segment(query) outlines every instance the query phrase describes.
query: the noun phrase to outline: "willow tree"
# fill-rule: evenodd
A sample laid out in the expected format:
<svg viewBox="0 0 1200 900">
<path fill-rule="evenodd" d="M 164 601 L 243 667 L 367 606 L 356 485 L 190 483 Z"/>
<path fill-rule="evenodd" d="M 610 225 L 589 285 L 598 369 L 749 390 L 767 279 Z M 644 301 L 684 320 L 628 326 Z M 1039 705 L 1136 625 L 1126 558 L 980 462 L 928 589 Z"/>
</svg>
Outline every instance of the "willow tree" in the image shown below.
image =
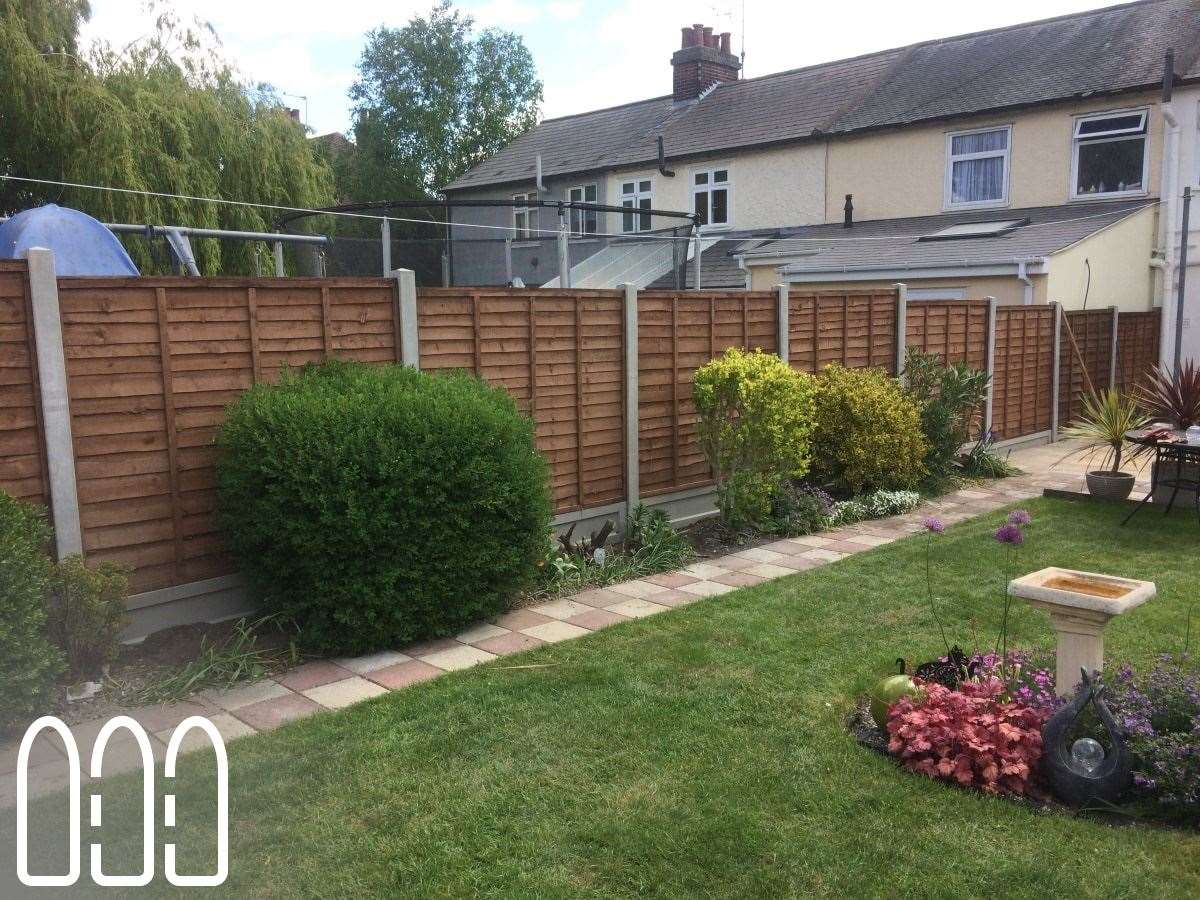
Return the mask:
<svg viewBox="0 0 1200 900">
<path fill-rule="evenodd" d="M 48 201 L 75 207 L 105 221 L 186 225 L 195 227 L 266 231 L 277 214 L 268 208 L 185 200 L 155 194 L 225 199 L 278 206 L 327 206 L 333 199 L 333 178 L 328 166 L 314 155 L 302 126 L 291 119 L 276 95 L 266 86 L 250 87 L 240 82 L 201 30 L 182 26 L 169 10 L 158 15 L 154 35 L 119 51 L 105 45 L 92 48 L 85 61 L 75 43 L 79 22 L 87 15 L 87 3 L 75 0 L 0 0 L 0 135 L 0 174 L 125 189 L 130 193 L 0 180 L 0 212 L 9 213 Z M 202 239 L 192 242 L 198 265 L 204 274 L 253 271 L 255 245 Z M 142 270 L 160 267 L 146 242 L 133 237 L 125 242 Z M 74 20 L 52 14 L 47 8 L 75 10 Z"/>
</svg>

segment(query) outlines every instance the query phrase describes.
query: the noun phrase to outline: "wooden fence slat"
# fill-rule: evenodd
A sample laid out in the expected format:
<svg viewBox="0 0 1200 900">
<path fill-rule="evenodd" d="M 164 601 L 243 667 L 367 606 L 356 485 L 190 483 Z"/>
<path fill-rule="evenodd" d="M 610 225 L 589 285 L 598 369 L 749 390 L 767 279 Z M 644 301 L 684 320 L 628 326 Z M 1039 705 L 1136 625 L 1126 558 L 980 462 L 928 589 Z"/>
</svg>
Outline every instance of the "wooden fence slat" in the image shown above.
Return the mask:
<svg viewBox="0 0 1200 900">
<path fill-rule="evenodd" d="M 159 286 L 155 291 L 158 315 L 162 387 L 165 421 L 168 463 L 168 471 L 173 523 L 174 564 L 176 577 L 181 578 L 184 561 L 183 538 L 183 510 L 179 479 L 179 459 L 178 436 L 176 425 L 174 381 L 171 362 L 170 343 L 167 330 L 168 318 L 167 290 Z"/>
</svg>

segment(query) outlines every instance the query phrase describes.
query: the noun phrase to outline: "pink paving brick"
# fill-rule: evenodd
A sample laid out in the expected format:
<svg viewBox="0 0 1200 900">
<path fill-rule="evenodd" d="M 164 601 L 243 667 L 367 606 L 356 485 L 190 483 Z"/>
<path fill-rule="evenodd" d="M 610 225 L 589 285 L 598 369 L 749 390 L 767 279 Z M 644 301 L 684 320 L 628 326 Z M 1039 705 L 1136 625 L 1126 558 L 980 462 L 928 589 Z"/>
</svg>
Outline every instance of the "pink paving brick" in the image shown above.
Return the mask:
<svg viewBox="0 0 1200 900">
<path fill-rule="evenodd" d="M 234 710 L 232 715 L 259 731 L 268 731 L 294 720 L 306 717 L 320 710 L 320 705 L 298 693 L 258 702 Z"/>
<path fill-rule="evenodd" d="M 529 635 L 514 632 L 490 638 L 475 643 L 474 646 L 487 652 L 500 656 L 509 655 L 540 646 L 545 642 Z M 554 621 L 546 617 L 538 617 L 546 621 Z M 532 623 L 521 627 L 531 627 L 537 623 Z"/>
<path fill-rule="evenodd" d="M 323 660 L 307 663 L 292 670 L 275 679 L 280 683 L 292 690 L 298 692 L 345 679 L 355 674 L 333 663 Z"/>
<path fill-rule="evenodd" d="M 567 620 L 568 623 L 583 628 L 594 631 L 622 622 L 631 621 L 628 617 L 602 609 L 594 609 L 575 616 Z"/>
<path fill-rule="evenodd" d="M 130 711 L 130 715 L 152 734 L 178 725 L 185 719 L 194 715 L 207 716 L 213 713 L 212 705 L 201 705 L 197 702 L 182 702 L 170 704 L 163 704 L 139 708 Z"/>
<path fill-rule="evenodd" d="M 391 690 L 395 690 L 436 677 L 443 674 L 443 670 L 418 660 L 401 663 L 368 673 L 365 677 Z"/>
<path fill-rule="evenodd" d="M 597 608 L 604 608 L 628 600 L 629 596 L 603 589 L 595 589 L 572 595 L 569 599 L 574 602 Z"/>
<path fill-rule="evenodd" d="M 813 560 L 800 556 L 790 556 L 777 562 L 776 565 L 798 571 L 802 571 L 816 567 L 817 563 Z"/>
<path fill-rule="evenodd" d="M 500 616 L 494 620 L 496 625 L 514 631 L 551 621 L 550 617 L 525 609 L 518 609 Z"/>
<path fill-rule="evenodd" d="M 667 572 L 648 576 L 643 580 L 668 588 L 673 589 L 701 580 L 681 572 Z"/>
<path fill-rule="evenodd" d="M 745 572 L 737 571 L 712 578 L 711 581 L 735 587 L 746 587 L 762 583 L 767 579 Z"/>
<path fill-rule="evenodd" d="M 696 595 L 680 590 L 672 590 L 670 591 L 658 594 L 653 597 L 653 602 L 664 606 L 673 607 L 684 606 L 695 602 L 700 598 Z"/>
<path fill-rule="evenodd" d="M 848 540 L 838 540 L 826 546 L 826 549 L 833 550 L 842 553 L 857 553 L 871 548 L 867 545 L 858 543 Z"/>
</svg>

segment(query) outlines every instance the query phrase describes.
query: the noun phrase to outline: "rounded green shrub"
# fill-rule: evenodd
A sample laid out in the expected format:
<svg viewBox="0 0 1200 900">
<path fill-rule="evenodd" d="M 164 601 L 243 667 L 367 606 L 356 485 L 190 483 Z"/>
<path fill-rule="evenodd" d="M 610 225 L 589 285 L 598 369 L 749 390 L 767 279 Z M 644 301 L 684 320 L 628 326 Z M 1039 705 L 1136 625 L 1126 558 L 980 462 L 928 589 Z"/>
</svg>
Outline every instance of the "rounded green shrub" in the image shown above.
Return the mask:
<svg viewBox="0 0 1200 900">
<path fill-rule="evenodd" d="M 323 652 L 360 653 L 452 634 L 473 621 L 498 613 L 534 574 L 543 550 L 550 516 L 546 464 L 535 448 L 533 426 L 504 391 L 462 374 L 431 376 L 407 367 L 332 362 L 285 375 L 278 385 L 256 385 L 232 405 L 219 437 L 218 481 L 222 522 L 231 546 L 267 610 L 295 620 L 303 646 Z"/>
<path fill-rule="evenodd" d="M 777 499 L 790 479 L 803 477 L 809 471 L 814 409 L 814 378 L 792 368 L 777 356 L 757 350 L 748 353 L 733 347 L 700 368 L 694 375 L 693 399 L 699 416 L 698 433 L 707 458 L 717 473 L 718 501 L 723 520 L 732 527 L 761 526 L 771 517 Z"/>
<path fill-rule="evenodd" d="M 831 364 L 819 374 L 816 398 L 816 430 L 814 434 L 813 474 L 820 481 L 853 496 L 874 490 L 912 489 L 927 473 L 924 461 L 929 448 L 922 430 L 920 406 L 903 390 L 898 381 L 879 369 L 851 369 Z"/>
<path fill-rule="evenodd" d="M 53 563 L 47 552 L 50 531 L 43 511 L 0 492 L 0 730 L 47 710 L 51 704 L 55 679 L 62 669 L 62 658 L 47 638 L 46 605 Z"/>
</svg>

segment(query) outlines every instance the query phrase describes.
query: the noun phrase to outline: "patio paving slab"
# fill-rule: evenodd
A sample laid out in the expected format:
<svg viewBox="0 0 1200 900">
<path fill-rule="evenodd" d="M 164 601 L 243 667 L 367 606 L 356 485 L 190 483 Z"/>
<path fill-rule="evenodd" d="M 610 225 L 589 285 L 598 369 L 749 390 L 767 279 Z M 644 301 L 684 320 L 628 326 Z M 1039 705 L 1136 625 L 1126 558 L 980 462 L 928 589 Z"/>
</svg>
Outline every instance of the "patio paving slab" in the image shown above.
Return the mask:
<svg viewBox="0 0 1200 900">
<path fill-rule="evenodd" d="M 554 643 L 583 636 L 591 632 L 586 629 L 569 623 L 565 621 L 554 621 L 521 630 L 523 634 L 532 636 L 547 643 Z"/>
<path fill-rule="evenodd" d="M 206 690 L 201 693 L 202 698 L 227 711 L 233 711 L 246 706 L 290 695 L 292 691 L 281 683 L 268 679 L 228 690 Z M 160 730 L 176 723 L 172 722 L 163 724 L 151 730 Z"/>
<path fill-rule="evenodd" d="M 406 654 L 394 651 L 384 651 L 352 658 L 336 658 L 334 662 L 351 672 L 360 675 L 406 661 L 412 658 Z"/>
<path fill-rule="evenodd" d="M 330 709 L 340 709 L 368 699 L 388 693 L 387 689 L 376 683 L 356 675 L 343 680 L 314 687 L 301 693 L 310 700 Z"/>
<path fill-rule="evenodd" d="M 610 611 L 629 618 L 642 618 L 666 611 L 669 607 L 643 599 L 631 599 L 608 608 Z"/>
<path fill-rule="evenodd" d="M 281 684 L 294 691 L 301 692 L 322 685 L 345 679 L 349 675 L 354 673 L 330 661 L 320 660 L 304 664 L 287 672 L 278 679 Z"/>
<path fill-rule="evenodd" d="M 496 658 L 495 655 L 475 647 L 460 643 L 458 647 L 423 656 L 421 660 L 428 664 L 447 671 L 454 671 L 469 668 L 480 663 Z"/>
<path fill-rule="evenodd" d="M 669 589 L 675 589 L 685 584 L 692 583 L 700 579 L 683 572 L 667 572 L 648 576 L 644 580 Z"/>
<path fill-rule="evenodd" d="M 609 609 L 593 609 L 586 613 L 581 614 L 569 620 L 568 624 L 594 631 L 627 621 L 631 618 Z"/>
<path fill-rule="evenodd" d="M 368 673 L 367 678 L 372 681 L 390 690 L 398 690 L 423 681 L 438 677 L 443 674 L 443 670 L 419 660 L 412 660 Z"/>
<path fill-rule="evenodd" d="M 480 649 L 498 656 L 510 655 L 539 646 L 545 642 L 528 634 L 509 632 L 503 635 L 486 639 L 477 643 L 476 646 Z"/>
<path fill-rule="evenodd" d="M 258 731 L 270 731 L 292 721 L 306 717 L 320 711 L 322 707 L 312 699 L 296 693 L 289 692 L 284 695 L 238 708 L 233 714 L 237 718 Z"/>
</svg>

